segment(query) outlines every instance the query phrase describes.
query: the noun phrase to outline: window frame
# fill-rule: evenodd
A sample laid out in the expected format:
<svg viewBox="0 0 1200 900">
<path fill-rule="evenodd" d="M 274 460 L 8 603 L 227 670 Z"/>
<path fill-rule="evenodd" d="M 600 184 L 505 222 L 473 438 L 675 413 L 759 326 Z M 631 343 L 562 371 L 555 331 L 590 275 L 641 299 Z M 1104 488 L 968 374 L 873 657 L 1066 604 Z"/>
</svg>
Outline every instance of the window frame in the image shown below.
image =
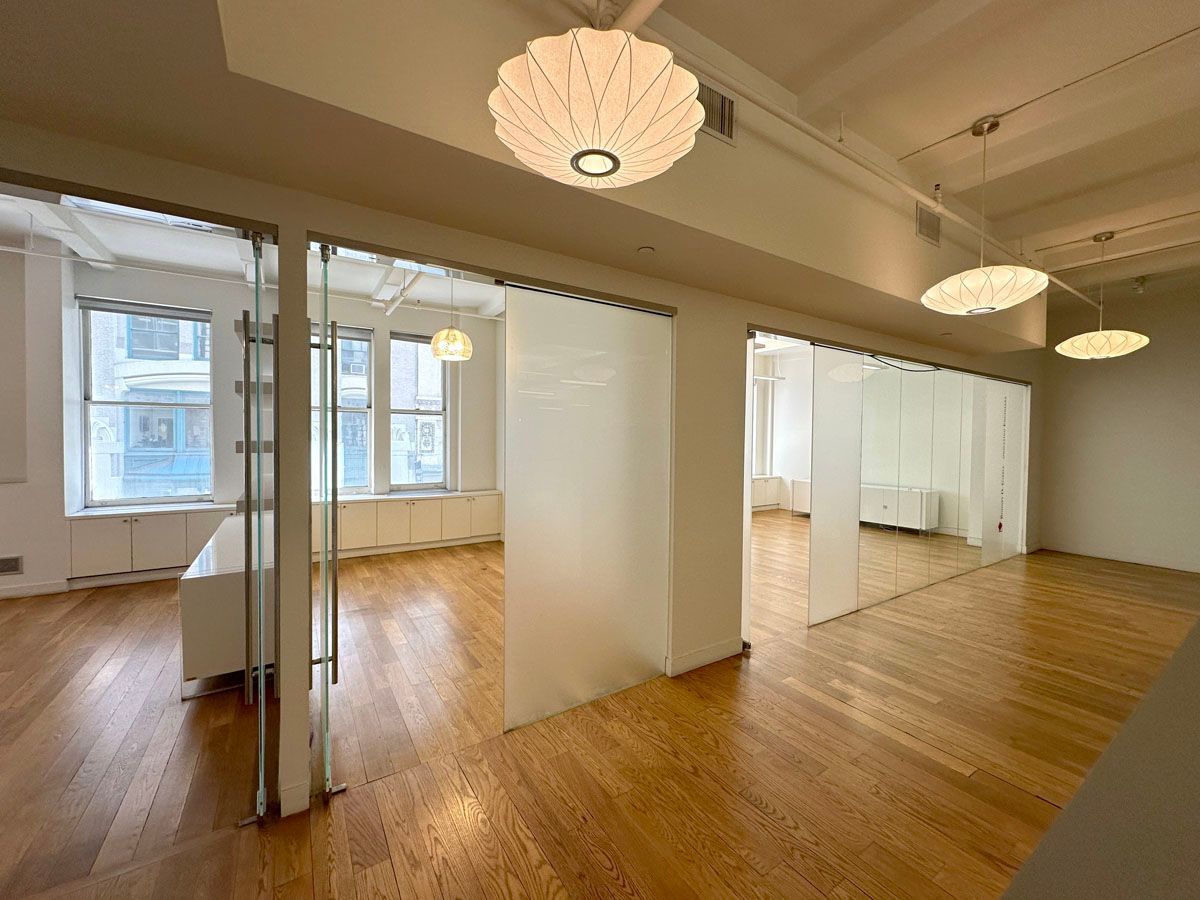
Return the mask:
<svg viewBox="0 0 1200 900">
<path fill-rule="evenodd" d="M 374 417 L 373 413 L 375 353 L 373 328 L 338 324 L 338 340 L 352 340 L 365 342 L 367 346 L 366 381 L 366 405 L 362 407 L 347 407 L 335 402 L 332 409 L 335 416 L 345 413 L 365 414 L 367 423 L 367 458 L 366 467 L 367 475 L 366 484 L 351 486 L 337 485 L 338 495 L 368 494 L 372 492 L 374 457 Z M 310 333 L 310 350 L 322 350 L 320 334 L 320 323 L 312 321 Z M 310 405 L 310 413 L 319 413 L 321 407 Z M 310 396 L 312 372 L 310 372 Z M 315 491 L 315 486 L 309 486 Z"/>
<path fill-rule="evenodd" d="M 208 324 L 211 332 L 212 312 L 204 309 L 177 307 L 125 300 L 77 295 L 76 300 L 80 315 L 81 361 L 80 369 L 82 458 L 82 478 L 85 508 L 118 508 L 136 506 L 166 506 L 214 502 L 215 474 L 215 454 L 217 441 L 213 383 L 213 367 L 211 355 L 203 361 L 208 362 L 209 400 L 205 403 L 109 400 L 97 400 L 92 397 L 92 312 L 103 312 L 123 315 L 173 319 Z M 209 448 L 209 492 L 200 494 L 141 497 L 125 497 L 98 501 L 94 496 L 91 468 L 92 431 L 91 426 L 91 410 L 95 407 L 108 407 L 122 410 L 127 422 L 133 409 L 169 409 L 183 414 L 176 421 L 185 422 L 187 409 L 207 410 L 212 429 L 212 437 Z M 127 358 L 141 360 L 146 358 L 129 355 L 131 323 L 125 322 Z M 148 361 L 173 361 L 165 357 L 151 357 Z M 186 441 L 186 434 L 179 436 Z"/>
<path fill-rule="evenodd" d="M 449 470 L 450 459 L 449 410 L 449 394 L 447 382 L 447 364 L 439 359 L 441 378 L 441 410 L 428 410 L 397 408 L 392 408 L 391 385 L 391 353 L 393 342 L 399 341 L 429 346 L 433 335 L 424 335 L 407 332 L 391 332 L 389 336 L 388 351 L 389 368 L 388 391 L 388 445 L 389 449 L 388 462 L 389 486 L 391 492 L 403 493 L 427 490 L 446 490 L 448 486 L 447 474 Z M 440 482 L 428 482 L 408 484 L 402 483 L 391 483 L 391 462 L 393 443 L 391 420 L 393 415 L 441 416 L 442 424 L 443 445 L 442 460 L 442 478 Z"/>
</svg>

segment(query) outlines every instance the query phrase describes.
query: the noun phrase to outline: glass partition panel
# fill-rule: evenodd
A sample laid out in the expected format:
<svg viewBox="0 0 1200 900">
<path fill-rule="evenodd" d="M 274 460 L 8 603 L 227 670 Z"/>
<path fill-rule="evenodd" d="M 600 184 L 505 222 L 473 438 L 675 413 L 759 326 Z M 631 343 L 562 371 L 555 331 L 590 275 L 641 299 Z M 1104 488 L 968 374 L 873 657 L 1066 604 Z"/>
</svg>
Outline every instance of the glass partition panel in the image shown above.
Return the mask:
<svg viewBox="0 0 1200 900">
<path fill-rule="evenodd" d="M 510 729 L 661 674 L 665 660 L 669 576 L 672 320 L 666 316 L 509 285 L 506 291 L 505 498 L 504 725 Z"/>
<path fill-rule="evenodd" d="M 897 539 L 897 595 L 925 587 L 932 582 L 930 540 L 938 521 L 940 506 L 933 484 L 934 395 L 937 371 L 934 367 L 906 362 L 901 364 L 900 420 L 898 486 L 896 535 Z"/>
<path fill-rule="evenodd" d="M 960 461 L 960 481 L 964 495 L 963 508 L 966 537 L 959 554 L 959 572 L 963 573 L 981 567 L 982 561 L 984 452 L 985 448 L 987 379 L 978 376 L 964 375 L 963 400 L 962 408 L 964 439 Z"/>
<path fill-rule="evenodd" d="M 1019 553 L 1023 544 L 1026 411 L 1027 386 L 987 379 L 985 387 L 984 450 L 982 542 L 981 555 L 983 565 L 988 565 Z"/>
<path fill-rule="evenodd" d="M 937 505 L 937 515 L 930 537 L 930 582 L 934 583 L 955 576 L 958 572 L 960 552 L 965 543 L 965 509 L 966 497 L 962 492 L 961 470 L 963 435 L 962 399 L 964 384 L 963 373 L 939 369 L 934 375 L 933 390 L 933 432 L 931 462 L 931 485 Z"/>
<path fill-rule="evenodd" d="M 861 431 L 864 367 L 864 354 L 814 345 L 812 372 L 813 383 L 812 408 L 809 591 L 808 623 L 813 625 L 854 611 L 858 605 L 858 583 Z"/>
<path fill-rule="evenodd" d="M 858 566 L 858 607 L 863 608 L 895 596 L 897 591 L 899 500 L 902 368 L 898 362 L 866 356 L 863 361 L 862 376 L 859 561 Z"/>
</svg>

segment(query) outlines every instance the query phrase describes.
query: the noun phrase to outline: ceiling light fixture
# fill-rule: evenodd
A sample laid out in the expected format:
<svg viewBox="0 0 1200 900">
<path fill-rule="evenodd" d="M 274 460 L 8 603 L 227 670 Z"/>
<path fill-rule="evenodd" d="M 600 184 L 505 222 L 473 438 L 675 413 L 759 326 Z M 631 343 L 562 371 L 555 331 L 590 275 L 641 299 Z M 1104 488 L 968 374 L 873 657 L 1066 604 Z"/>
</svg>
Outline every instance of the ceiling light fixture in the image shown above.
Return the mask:
<svg viewBox="0 0 1200 900">
<path fill-rule="evenodd" d="M 691 149 L 704 118 L 696 76 L 676 65 L 671 50 L 618 29 L 575 28 L 561 35 L 538 38 L 528 43 L 526 52 L 503 63 L 499 70 L 499 84 L 492 92 L 487 103 L 496 123 L 495 133 L 523 164 L 544 176 L 566 184 L 596 188 L 618 187 L 639 182 L 664 172 Z"/>
<path fill-rule="evenodd" d="M 473 351 L 473 345 L 468 335 L 456 326 L 454 310 L 454 275 L 450 274 L 450 319 L 449 326 L 436 332 L 431 339 L 432 356 L 436 359 L 451 362 L 466 361 L 471 358 Z"/>
<path fill-rule="evenodd" d="M 980 119 L 972 125 L 972 134 L 983 139 L 982 167 L 983 171 L 980 199 L 980 263 L 978 267 L 961 272 L 942 281 L 927 290 L 921 299 L 923 305 L 938 312 L 953 315 L 977 315 L 991 313 L 1014 306 L 1035 296 L 1047 287 L 1048 277 L 1044 272 L 1023 266 L 1009 265 L 984 266 L 986 181 L 987 173 L 987 136 L 999 127 L 999 117 L 991 115 Z"/>
<path fill-rule="evenodd" d="M 1054 349 L 1060 354 L 1073 359 L 1092 360 L 1108 359 L 1132 353 L 1148 344 L 1150 339 L 1141 333 L 1123 330 L 1104 330 L 1103 325 L 1104 281 L 1102 277 L 1100 284 L 1099 311 L 1099 330 L 1081 333 L 1059 343 Z M 1100 264 L 1102 268 L 1105 256 L 1105 244 L 1114 237 L 1114 233 L 1110 231 L 1097 234 L 1092 238 L 1101 247 Z"/>
</svg>

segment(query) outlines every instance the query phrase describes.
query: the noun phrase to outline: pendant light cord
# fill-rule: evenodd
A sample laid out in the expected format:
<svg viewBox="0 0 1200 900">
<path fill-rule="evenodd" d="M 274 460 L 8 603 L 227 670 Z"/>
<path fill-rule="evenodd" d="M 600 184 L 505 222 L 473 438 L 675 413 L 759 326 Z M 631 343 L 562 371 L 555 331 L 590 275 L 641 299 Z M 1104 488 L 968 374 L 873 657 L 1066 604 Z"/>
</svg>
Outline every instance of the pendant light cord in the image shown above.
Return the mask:
<svg viewBox="0 0 1200 900">
<path fill-rule="evenodd" d="M 1101 250 L 1100 267 L 1102 278 L 1100 283 L 1099 302 L 1099 330 L 1103 332 L 1104 291 L 1104 273 L 1103 266 L 1105 259 L 1105 250 L 1107 241 L 1101 241 Z"/>
<path fill-rule="evenodd" d="M 985 222 L 987 171 L 987 145 L 988 133 L 985 127 L 982 137 L 983 141 L 981 194 L 980 201 L 980 268 L 984 267 Z"/>
</svg>

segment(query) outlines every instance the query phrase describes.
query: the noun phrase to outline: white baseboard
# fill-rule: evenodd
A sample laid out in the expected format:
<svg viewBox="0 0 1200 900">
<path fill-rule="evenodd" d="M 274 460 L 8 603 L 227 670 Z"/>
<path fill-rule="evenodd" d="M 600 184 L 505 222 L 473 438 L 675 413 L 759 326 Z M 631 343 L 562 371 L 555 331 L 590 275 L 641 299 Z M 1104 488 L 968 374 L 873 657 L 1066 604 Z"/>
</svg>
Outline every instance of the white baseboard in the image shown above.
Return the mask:
<svg viewBox="0 0 1200 900">
<path fill-rule="evenodd" d="M 68 579 L 69 590 L 74 590 L 123 585 L 151 581 L 176 579 L 186 571 L 186 567 L 176 567 L 172 568 L 116 573 L 107 575 L 83 577 Z"/>
<path fill-rule="evenodd" d="M 667 658 L 665 668 L 667 675 L 672 677 L 703 666 L 742 653 L 742 640 L 741 635 L 720 641 L 694 651 L 677 656 Z"/>
<path fill-rule="evenodd" d="M 305 811 L 310 807 L 310 785 L 308 781 L 307 781 L 280 788 L 280 812 L 282 818 Z"/>
<path fill-rule="evenodd" d="M 339 559 L 343 559 L 375 555 L 408 552 L 418 550 L 442 548 L 488 542 L 494 542 L 503 540 L 499 534 L 412 544 L 388 545 L 339 551 L 338 555 Z M 315 562 L 318 556 L 314 552 L 313 557 Z"/>
<path fill-rule="evenodd" d="M 66 580 L 40 583 L 23 584 L 0 588 L 0 599 L 52 594 L 66 592 L 71 588 Z"/>
</svg>

